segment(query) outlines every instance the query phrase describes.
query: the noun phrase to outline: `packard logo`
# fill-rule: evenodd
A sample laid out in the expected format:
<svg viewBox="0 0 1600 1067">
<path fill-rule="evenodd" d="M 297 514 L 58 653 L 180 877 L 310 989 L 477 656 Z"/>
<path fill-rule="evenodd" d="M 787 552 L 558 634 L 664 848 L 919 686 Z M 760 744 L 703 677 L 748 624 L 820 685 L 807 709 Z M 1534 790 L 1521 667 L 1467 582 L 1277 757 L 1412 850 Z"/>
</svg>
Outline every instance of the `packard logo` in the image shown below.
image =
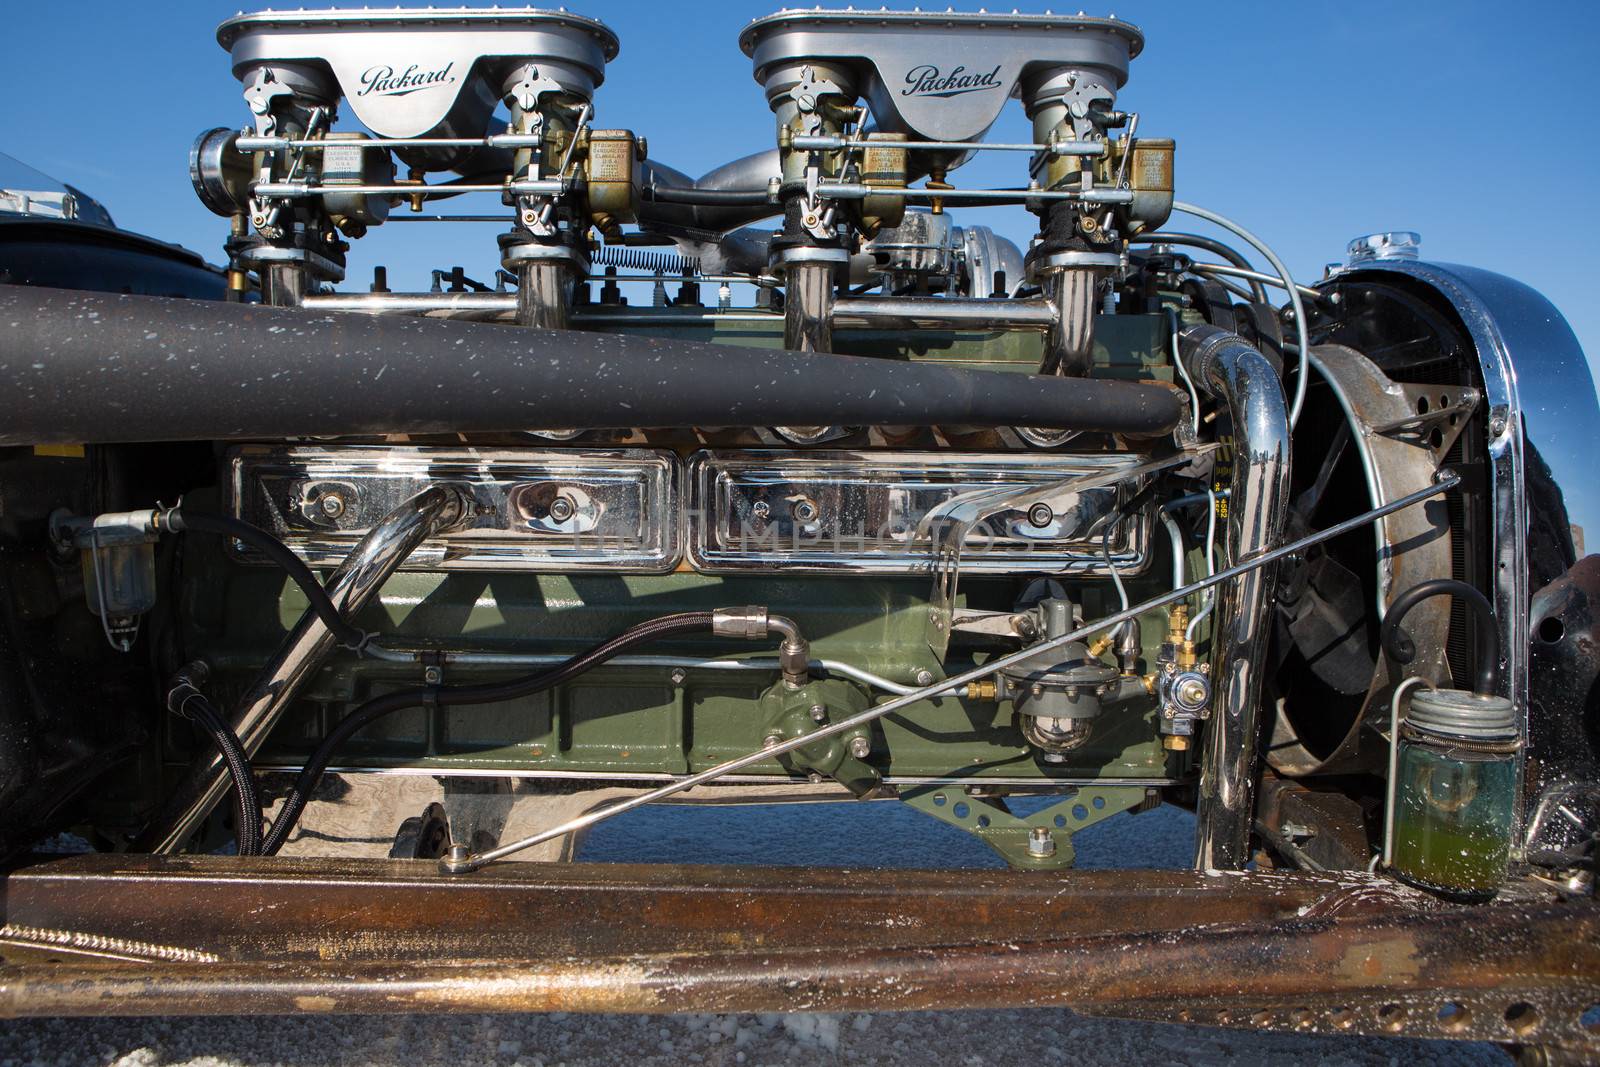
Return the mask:
<svg viewBox="0 0 1600 1067">
<path fill-rule="evenodd" d="M 911 69 L 905 77 L 907 87 L 901 91 L 901 95 L 907 97 L 949 98 L 964 94 L 1002 88 L 999 78 L 1000 65 L 985 73 L 969 73 L 963 65 L 958 65 L 946 75 L 938 67 L 927 63 Z"/>
<path fill-rule="evenodd" d="M 362 87 L 356 95 L 360 97 L 373 96 L 402 96 L 421 90 L 451 83 L 456 80 L 450 73 L 453 67 L 453 61 L 442 68 L 432 71 L 420 71 L 415 63 L 397 75 L 394 67 L 386 65 L 369 68 L 360 77 Z"/>
</svg>

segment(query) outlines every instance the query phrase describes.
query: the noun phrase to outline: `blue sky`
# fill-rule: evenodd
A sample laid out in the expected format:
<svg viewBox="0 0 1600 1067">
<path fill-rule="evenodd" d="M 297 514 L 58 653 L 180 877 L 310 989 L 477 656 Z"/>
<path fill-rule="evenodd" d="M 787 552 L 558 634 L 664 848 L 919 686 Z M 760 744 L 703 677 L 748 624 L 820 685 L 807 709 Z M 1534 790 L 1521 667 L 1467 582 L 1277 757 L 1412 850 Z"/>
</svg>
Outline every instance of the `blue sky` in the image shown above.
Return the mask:
<svg viewBox="0 0 1600 1067">
<path fill-rule="evenodd" d="M 1594 195 L 1600 188 L 1600 130 L 1593 116 L 1593 50 L 1600 41 L 1600 3 L 1379 2 L 1191 4 L 1118 2 L 1114 13 L 1143 27 L 1148 41 L 1119 103 L 1141 113 L 1140 134 L 1176 137 L 1178 196 L 1234 217 L 1270 242 L 1298 275 L 1313 279 L 1358 234 L 1399 228 L 1419 231 L 1425 257 L 1486 266 L 1533 284 L 1565 313 L 1593 361 L 1600 355 L 1600 309 L 1588 253 L 1600 244 Z M 203 128 L 243 125 L 247 114 L 213 29 L 239 5 L 193 0 L 163 4 L 92 2 L 18 5 L 0 42 L 0 150 L 99 197 L 125 227 L 173 240 L 218 259 L 227 224 L 201 207 L 186 179 L 187 147 Z M 596 101 L 598 125 L 630 127 L 648 136 L 653 157 L 693 174 L 772 143 L 772 121 L 736 39 L 742 25 L 781 3 L 565 0 L 570 8 L 606 20 L 623 42 Z M 477 278 L 493 275 L 494 226 L 388 225 L 355 245 L 350 282 L 364 289 L 374 263 L 386 264 L 395 287 L 426 288 L 430 269 L 462 264 Z M 956 173 L 960 184 L 1011 184 L 1022 180 L 1021 159 L 994 152 Z M 1033 219 L 1017 208 L 963 213 L 1023 242 Z M 1012 103 L 989 137 L 1027 140 L 1021 106 Z M 1020 11 L 1044 11 L 1043 3 L 1019 3 Z"/>
</svg>

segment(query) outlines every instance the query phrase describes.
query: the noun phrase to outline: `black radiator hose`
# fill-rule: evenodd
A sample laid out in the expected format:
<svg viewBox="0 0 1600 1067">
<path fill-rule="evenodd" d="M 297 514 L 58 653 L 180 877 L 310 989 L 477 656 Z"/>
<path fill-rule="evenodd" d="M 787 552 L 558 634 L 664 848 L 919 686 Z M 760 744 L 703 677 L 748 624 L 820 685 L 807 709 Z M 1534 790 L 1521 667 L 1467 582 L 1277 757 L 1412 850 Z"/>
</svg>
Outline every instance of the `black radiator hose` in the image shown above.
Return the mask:
<svg viewBox="0 0 1600 1067">
<path fill-rule="evenodd" d="M 661 338 L 509 327 L 398 316 L 381 316 L 0 285 L 0 445 L 516 431 L 568 427 L 657 427 L 805 425 L 1014 425 L 1153 436 L 1171 431 L 1180 416 L 1178 394 L 1166 385 L 959 369 L 903 361 L 727 346 Z"/>
<path fill-rule="evenodd" d="M 275 855 L 284 844 L 337 750 L 359 731 L 391 713 L 422 706 L 445 707 L 503 702 L 523 698 L 559 686 L 635 646 L 674 635 L 712 629 L 713 612 L 690 612 L 660 617 L 638 624 L 552 668 L 498 682 L 461 686 L 423 686 L 387 693 L 369 700 L 341 720 L 315 750 L 285 798 L 284 804 L 262 844 L 261 855 Z"/>
<path fill-rule="evenodd" d="M 1458 598 L 1476 617 L 1477 656 L 1474 692 L 1482 696 L 1496 695 L 1500 652 L 1500 644 L 1492 607 L 1483 593 L 1472 585 L 1455 579 L 1437 578 L 1413 585 L 1397 596 L 1388 607 L 1380 631 L 1380 645 L 1392 661 L 1402 665 L 1412 661 L 1416 654 L 1414 642 L 1401 625 L 1407 614 L 1421 601 L 1440 594 Z"/>
</svg>

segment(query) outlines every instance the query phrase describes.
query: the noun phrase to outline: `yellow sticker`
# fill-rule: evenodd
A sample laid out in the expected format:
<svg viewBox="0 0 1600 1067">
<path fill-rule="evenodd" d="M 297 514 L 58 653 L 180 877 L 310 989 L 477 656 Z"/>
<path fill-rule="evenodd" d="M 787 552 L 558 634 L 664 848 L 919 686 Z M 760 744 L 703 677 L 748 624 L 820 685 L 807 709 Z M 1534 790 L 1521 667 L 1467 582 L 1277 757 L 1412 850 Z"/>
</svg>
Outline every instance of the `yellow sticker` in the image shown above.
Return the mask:
<svg viewBox="0 0 1600 1067">
<path fill-rule="evenodd" d="M 85 458 L 85 447 L 80 444 L 58 444 L 56 445 L 37 445 L 33 447 L 33 451 L 36 456 L 63 458 Z"/>
</svg>

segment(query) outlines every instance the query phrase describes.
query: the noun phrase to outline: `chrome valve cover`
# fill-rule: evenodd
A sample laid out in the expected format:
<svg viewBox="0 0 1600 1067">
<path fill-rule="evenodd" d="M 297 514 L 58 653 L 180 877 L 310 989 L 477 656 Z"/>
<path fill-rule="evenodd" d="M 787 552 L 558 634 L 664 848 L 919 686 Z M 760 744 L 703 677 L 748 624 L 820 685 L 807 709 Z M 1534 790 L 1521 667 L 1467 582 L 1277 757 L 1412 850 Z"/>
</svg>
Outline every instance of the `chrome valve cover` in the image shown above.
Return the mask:
<svg viewBox="0 0 1600 1067">
<path fill-rule="evenodd" d="M 470 496 L 476 513 L 461 530 L 424 542 L 402 566 L 410 570 L 672 571 L 681 557 L 677 512 L 678 461 L 671 453 L 642 449 L 620 451 L 492 450 L 475 448 L 248 446 L 229 452 L 230 513 L 274 533 L 311 565 L 332 566 L 342 560 L 369 528 L 398 504 L 432 484 L 449 484 Z"/>
<path fill-rule="evenodd" d="M 426 542 L 403 566 L 412 570 L 478 570 L 668 572 L 683 563 L 707 573 L 850 573 L 906 575 L 931 573 L 936 549 L 927 521 L 967 495 L 1052 487 L 1069 478 L 1110 473 L 1133 464 L 1122 455 L 985 455 L 895 452 L 701 451 L 685 460 L 662 450 L 488 449 L 401 446 L 243 446 L 229 452 L 229 513 L 271 531 L 312 565 L 334 565 L 384 513 L 430 484 L 450 484 L 471 496 L 477 512 L 466 528 Z M 962 566 L 968 573 L 1110 574 L 1100 537 L 1111 523 L 1110 551 L 1120 573 L 1136 573 L 1147 562 L 1149 517 L 1118 515 L 1118 506 L 1138 488 L 1137 476 L 1124 481 L 1009 507 L 970 532 Z"/>
</svg>

